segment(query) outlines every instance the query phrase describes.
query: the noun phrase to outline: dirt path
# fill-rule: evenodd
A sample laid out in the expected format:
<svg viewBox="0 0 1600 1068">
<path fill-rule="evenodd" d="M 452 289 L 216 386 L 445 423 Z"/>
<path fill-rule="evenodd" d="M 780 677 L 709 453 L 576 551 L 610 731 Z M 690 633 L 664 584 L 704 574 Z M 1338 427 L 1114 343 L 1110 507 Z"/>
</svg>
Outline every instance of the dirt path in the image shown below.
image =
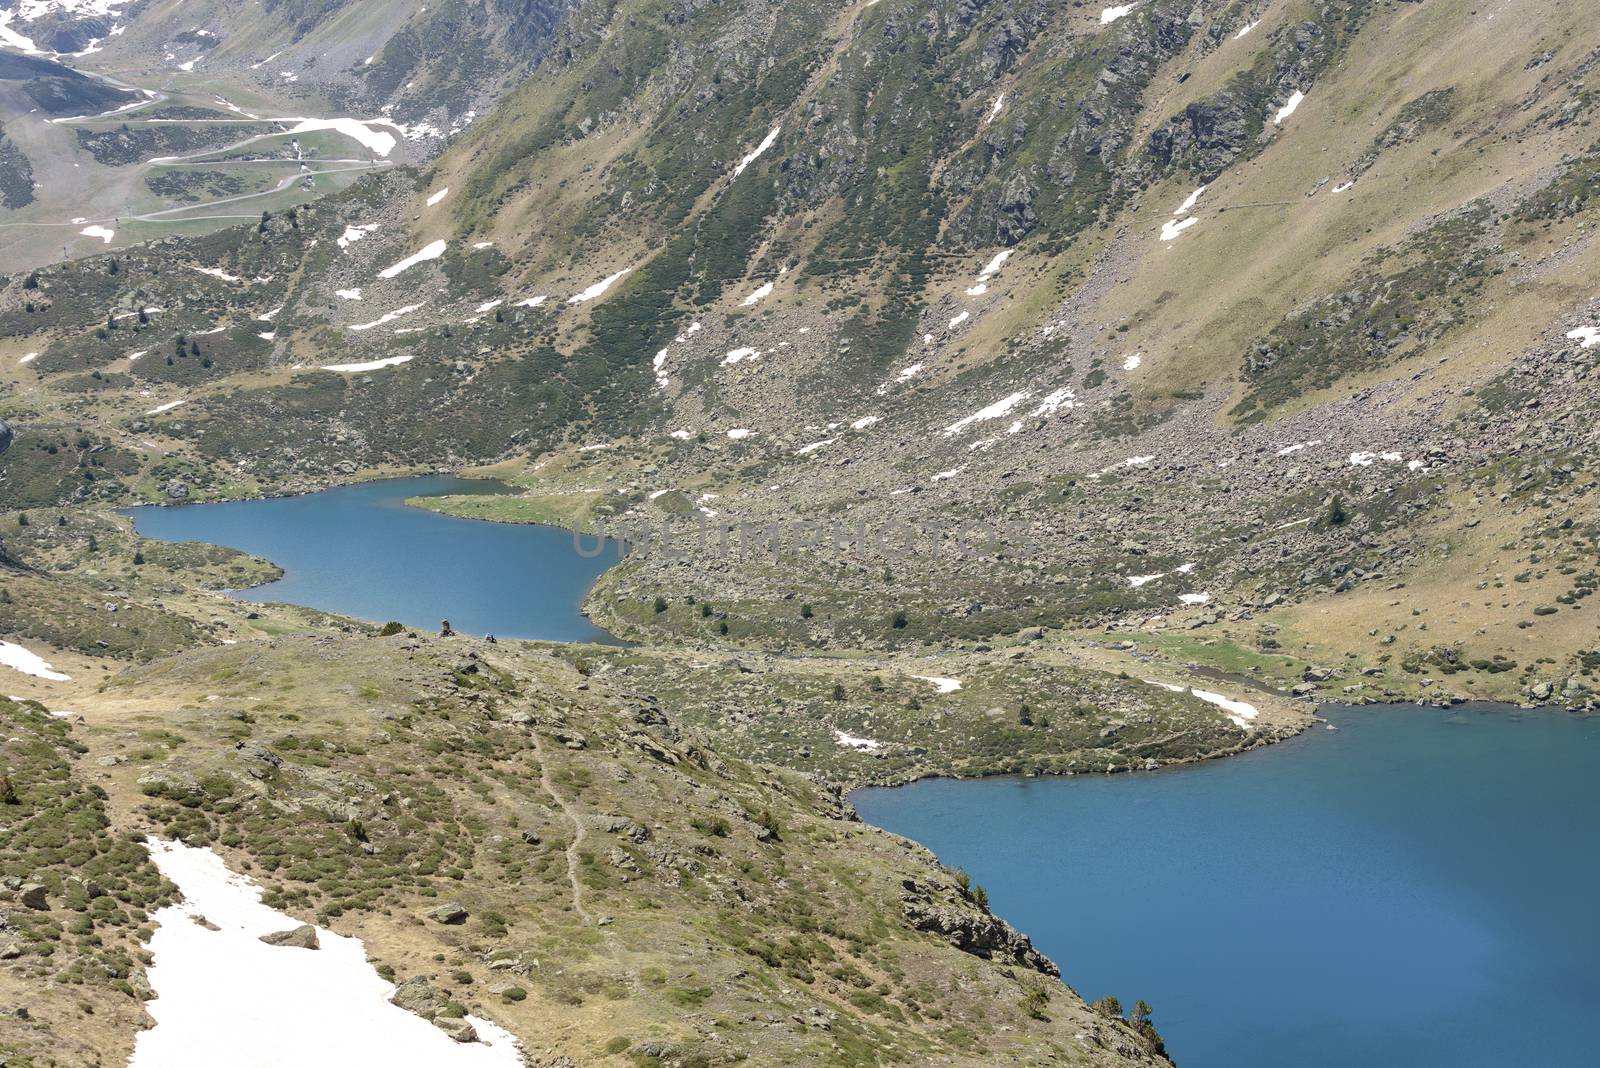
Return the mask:
<svg viewBox="0 0 1600 1068">
<path fill-rule="evenodd" d="M 537 731 L 531 731 L 535 754 L 540 763 L 540 786 L 554 801 L 572 826 L 573 833 L 565 852 L 568 879 L 572 894 L 574 910 L 586 926 L 595 926 L 595 920 L 584 904 L 584 888 L 578 873 L 579 865 L 579 854 L 586 835 L 583 823 L 570 804 L 556 789 L 550 778 L 550 771 L 543 740 Z"/>
</svg>

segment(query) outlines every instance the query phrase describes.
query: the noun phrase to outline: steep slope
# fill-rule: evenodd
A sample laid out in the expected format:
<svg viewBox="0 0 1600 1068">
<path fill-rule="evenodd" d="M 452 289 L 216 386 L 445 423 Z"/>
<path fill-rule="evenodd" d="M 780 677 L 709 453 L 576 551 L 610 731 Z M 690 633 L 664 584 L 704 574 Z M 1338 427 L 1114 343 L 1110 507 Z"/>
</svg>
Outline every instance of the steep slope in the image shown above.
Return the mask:
<svg viewBox="0 0 1600 1068">
<path fill-rule="evenodd" d="M 174 234 L 195 235 L 335 193 L 363 173 L 431 157 L 539 62 L 566 8 L 560 0 L 434 5 L 408 3 L 188 3 L 60 4 L 44 0 L 19 6 L 12 22 L 31 32 L 55 27 L 48 37 L 6 41 L 25 54 L 0 53 L 0 119 L 9 129 L 0 155 L 4 192 L 0 199 L 0 266 L 10 271 Z"/>
<path fill-rule="evenodd" d="M 646 638 L 896 646 L 991 639 L 1033 625 L 1218 633 L 1224 648 L 1267 657 L 1274 681 L 1340 687 L 1357 699 L 1427 693 L 1442 662 L 1456 692 L 1521 697 L 1549 688 L 1591 701 L 1581 600 L 1595 584 L 1580 560 L 1595 536 L 1589 286 L 1593 279 L 1592 27 L 1568 6 L 1525 0 L 1511 30 L 1465 3 L 1149 4 L 1106 8 L 867 5 L 580 5 L 558 32 L 549 59 L 424 174 L 376 180 L 235 239 L 180 243 L 81 271 L 45 271 L 0 297 L 31 391 L 17 421 L 84 417 L 122 442 L 153 439 L 211 492 L 301 486 L 357 469 L 508 458 L 535 498 L 497 518 L 549 518 L 568 486 L 545 452 L 566 446 L 584 489 L 553 513 L 575 523 L 646 523 L 688 536 L 694 567 L 668 553 L 636 552 L 590 606 L 613 626 Z M 825 551 L 792 543 L 734 561 L 696 530 L 795 520 L 895 534 Z M 746 626 L 707 635 L 700 615 L 647 610 L 661 592 L 727 605 Z M 1494 584 L 1547 560 L 1554 526 L 1560 567 L 1500 598 Z M 965 522 L 984 527 L 986 550 L 954 550 Z M 790 595 L 802 586 L 825 611 L 797 621 Z M 120 326 L 143 304 L 160 342 Z M 179 333 L 186 353 L 150 360 Z M 1385 596 L 1415 580 L 1425 596 Z"/>
<path fill-rule="evenodd" d="M 72 730 L 33 707 L 0 702 L 15 747 L 41 733 L 84 756 L 15 764 L 10 778 L 24 805 L 41 805 L 46 787 L 102 798 L 119 851 L 106 855 L 138 872 L 137 892 L 91 869 L 107 893 L 75 896 L 68 874 L 15 853 L 19 874 L 48 891 L 0 975 L 24 983 L 37 1025 L 0 1034 L 9 1054 L 35 1050 L 83 1017 L 85 990 L 45 977 L 38 925 L 69 923 L 81 954 L 95 931 L 119 932 L 120 905 L 149 910 L 174 896 L 132 845 L 137 832 L 211 847 L 267 887 L 266 904 L 364 941 L 371 958 L 419 1010 L 457 1002 L 517 1034 L 533 1063 L 705 1063 L 719 1061 L 826 1064 L 1162 1063 L 1129 1026 L 1090 1012 L 1024 938 L 987 913 L 980 893 L 911 844 L 860 824 L 838 794 L 801 775 L 722 758 L 649 699 L 591 681 L 545 655 L 508 647 L 400 636 L 389 638 L 297 638 L 193 651 L 123 673 L 87 699 Z M 130 1033 L 97 1015 L 73 1040 L 108 1061 L 126 1050 Z M 109 991 L 107 1008 L 122 1022 L 138 1003 Z M 32 820 L 11 824 L 13 835 L 42 839 Z"/>
</svg>

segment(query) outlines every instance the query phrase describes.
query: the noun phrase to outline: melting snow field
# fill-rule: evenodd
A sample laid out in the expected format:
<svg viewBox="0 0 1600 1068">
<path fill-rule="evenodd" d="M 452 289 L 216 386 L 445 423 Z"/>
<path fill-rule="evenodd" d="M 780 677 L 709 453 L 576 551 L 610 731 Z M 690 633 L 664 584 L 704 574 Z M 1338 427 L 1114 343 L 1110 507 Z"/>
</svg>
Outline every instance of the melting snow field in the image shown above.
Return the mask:
<svg viewBox="0 0 1600 1068">
<path fill-rule="evenodd" d="M 1284 104 L 1278 109 L 1273 120 L 1274 125 L 1280 124 L 1287 118 L 1293 114 L 1305 97 L 1305 92 L 1296 89 Z"/>
<path fill-rule="evenodd" d="M 633 268 L 625 268 L 597 282 L 567 300 L 568 305 L 574 305 L 586 302 L 597 298 L 604 294 L 613 284 L 631 272 Z"/>
<path fill-rule="evenodd" d="M 1022 402 L 1029 397 L 1028 391 L 1018 391 L 955 422 L 944 428 L 942 435 L 948 438 L 956 435 L 975 423 L 992 420 L 1009 414 Z"/>
<path fill-rule="evenodd" d="M 1182 220 L 1170 219 L 1163 222 L 1160 235 L 1161 241 L 1173 241 L 1185 230 L 1194 225 L 1199 221 L 1197 217 L 1191 216 Z"/>
<path fill-rule="evenodd" d="M 1190 693 L 1202 700 L 1222 708 L 1232 722 L 1242 729 L 1248 729 L 1259 714 L 1259 710 L 1249 703 L 1232 699 L 1218 693 L 1191 688 Z"/>
<path fill-rule="evenodd" d="M 347 225 L 342 235 L 337 239 L 337 243 L 340 248 L 347 248 L 352 244 L 358 242 L 379 226 L 375 223 L 359 225 Z"/>
<path fill-rule="evenodd" d="M 401 365 L 414 359 L 414 354 L 407 354 L 367 362 L 327 365 L 320 368 L 322 370 L 346 373 L 358 373 L 388 368 Z"/>
<path fill-rule="evenodd" d="M 1590 326 L 1583 326 L 1568 332 L 1565 337 L 1571 340 L 1578 340 L 1581 348 L 1588 348 L 1600 344 L 1600 327 Z"/>
<path fill-rule="evenodd" d="M 331 119 L 314 119 L 280 120 L 298 122 L 288 132 L 292 135 L 328 130 L 332 130 L 351 138 L 381 157 L 387 157 L 396 145 L 396 137 L 385 130 L 372 127 L 392 125 L 388 120 L 360 120 L 346 117 Z"/>
<path fill-rule="evenodd" d="M 1187 688 L 1188 692 L 1201 700 L 1222 708 L 1231 722 L 1241 729 L 1248 730 L 1259 714 L 1259 710 L 1254 706 L 1245 702 L 1232 699 L 1218 693 L 1191 688 Z M 1185 693 L 1185 687 L 1145 678 L 1145 683 L 1176 693 Z"/>
<path fill-rule="evenodd" d="M 835 741 L 839 746 L 866 752 L 879 751 L 882 747 L 882 743 L 873 739 L 851 735 L 843 731 L 835 730 L 833 736 Z"/>
<path fill-rule="evenodd" d="M 428 244 L 418 251 L 379 272 L 379 277 L 384 279 L 393 278 L 416 264 L 438 258 L 442 256 L 447 246 L 447 242 L 441 238 Z"/>
<path fill-rule="evenodd" d="M 70 676 L 54 670 L 48 662 L 23 646 L 0 640 L 0 664 L 22 673 L 49 681 L 63 682 L 70 681 Z"/>
<path fill-rule="evenodd" d="M 733 176 L 737 177 L 741 175 L 745 169 L 774 144 L 781 131 L 781 126 L 775 126 L 751 152 L 744 156 L 734 169 Z"/>
<path fill-rule="evenodd" d="M 932 684 L 938 694 L 948 694 L 962 689 L 962 683 L 958 680 L 953 678 L 932 676 L 912 675 L 912 678 Z"/>
<path fill-rule="evenodd" d="M 115 236 L 115 231 L 99 225 L 91 225 L 80 230 L 80 234 L 84 236 L 101 238 L 103 242 L 108 244 L 112 242 Z"/>
<path fill-rule="evenodd" d="M 386 313 L 377 319 L 366 323 L 349 325 L 348 329 L 359 332 L 368 330 L 385 324 L 421 308 L 423 304 L 413 304 L 404 306 Z"/>
<path fill-rule="evenodd" d="M 259 885 L 230 871 L 214 852 L 170 840 L 146 844 L 161 874 L 179 887 L 185 901 L 156 911 L 149 979 L 158 996 L 146 1005 L 157 1026 L 138 1034 L 128 1068 L 208 1068 L 224 1062 L 235 1068 L 269 1068 L 289 1064 L 378 1064 L 424 1068 L 515 1068 L 523 1063 L 514 1038 L 500 1026 L 468 1016 L 482 1042 L 460 1044 L 420 1017 L 389 1003 L 395 987 L 381 978 L 367 960 L 361 940 L 318 929 L 319 950 L 267 945 L 260 936 L 299 927 L 301 921 L 263 905 Z M 194 920 L 198 916 L 219 928 L 213 931 Z"/>
</svg>

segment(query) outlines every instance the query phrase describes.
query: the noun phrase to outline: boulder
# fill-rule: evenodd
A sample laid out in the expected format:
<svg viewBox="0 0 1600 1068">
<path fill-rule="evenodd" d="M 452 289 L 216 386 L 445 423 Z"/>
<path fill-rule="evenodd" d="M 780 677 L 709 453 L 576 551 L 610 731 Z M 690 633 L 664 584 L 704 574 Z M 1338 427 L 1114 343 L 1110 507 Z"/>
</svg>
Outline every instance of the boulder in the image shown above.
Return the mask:
<svg viewBox="0 0 1600 1068">
<path fill-rule="evenodd" d="M 190 494 L 190 487 L 183 480 L 174 478 L 164 485 L 164 492 L 167 498 L 174 501 L 186 500 Z"/>
<path fill-rule="evenodd" d="M 423 976 L 414 976 L 399 984 L 390 999 L 390 1003 L 431 1021 L 446 1007 L 446 1000 L 440 992 L 431 986 L 427 978 Z"/>
<path fill-rule="evenodd" d="M 270 945 L 316 950 L 320 948 L 316 927 L 309 925 L 302 925 L 294 929 L 266 934 L 260 937 L 260 941 Z"/>
<path fill-rule="evenodd" d="M 10 445 L 14 439 L 14 432 L 12 426 L 5 419 L 0 419 L 0 453 L 3 453 Z"/>
<path fill-rule="evenodd" d="M 430 910 L 426 914 L 429 918 L 439 923 L 449 925 L 459 925 L 465 922 L 469 915 L 468 909 L 458 902 L 450 902 L 436 907 Z"/>
<path fill-rule="evenodd" d="M 455 1041 L 461 1043 L 469 1043 L 478 1041 L 478 1036 L 474 1027 L 465 1019 L 439 1016 L 432 1021 L 435 1026 L 444 1032 Z"/>
<path fill-rule="evenodd" d="M 23 905 L 31 909 L 40 910 L 49 910 L 49 905 L 47 897 L 48 892 L 46 887 L 39 883 L 29 883 L 22 886 L 19 892 L 19 899 Z"/>
</svg>

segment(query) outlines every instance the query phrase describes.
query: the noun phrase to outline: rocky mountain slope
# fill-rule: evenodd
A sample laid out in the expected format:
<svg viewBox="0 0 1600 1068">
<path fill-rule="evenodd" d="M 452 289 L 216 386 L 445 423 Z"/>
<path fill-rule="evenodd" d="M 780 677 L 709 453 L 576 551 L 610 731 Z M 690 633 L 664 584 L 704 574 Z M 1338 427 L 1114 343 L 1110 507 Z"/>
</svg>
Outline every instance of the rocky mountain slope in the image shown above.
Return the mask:
<svg viewBox="0 0 1600 1068">
<path fill-rule="evenodd" d="M 549 450 L 569 448 L 586 488 L 555 510 L 574 521 L 726 526 L 784 519 L 929 531 L 919 548 L 873 546 L 728 560 L 635 553 L 597 610 L 615 625 L 683 637 L 676 613 L 628 619 L 628 608 L 670 592 L 736 606 L 757 640 L 889 643 L 991 638 L 1026 626 L 1215 629 L 1229 648 L 1296 653 L 1356 697 L 1419 693 L 1448 680 L 1455 691 L 1520 697 L 1545 684 L 1587 701 L 1584 554 L 1592 547 L 1593 251 L 1592 27 L 1563 5 L 1513 4 L 1546 17 L 1491 20 L 1466 3 L 1144 4 L 1120 8 L 862 5 L 578 6 L 557 32 L 549 59 L 427 171 L 392 173 L 232 236 L 158 246 L 14 280 L 0 303 L 21 396 L 10 414 L 79 424 L 155 451 L 136 460 L 205 494 L 270 491 L 370 469 L 511 459 L 538 519 L 569 485 L 545 475 Z M 973 558 L 930 550 L 974 517 L 1011 540 Z M 885 620 L 844 635 L 813 619 L 797 629 L 788 595 L 803 586 L 837 618 Z"/>
<path fill-rule="evenodd" d="M 141 835 L 212 847 L 268 888 L 265 903 L 318 926 L 359 937 L 403 1004 L 454 1027 L 457 1003 L 517 1035 L 531 1064 L 787 1062 L 821 1064 L 1159 1063 L 1130 1026 L 1087 1009 L 1023 937 L 987 912 L 980 891 L 912 844 L 860 824 L 837 793 L 804 776 L 724 758 L 646 697 L 587 679 L 547 654 L 401 635 L 386 639 L 307 637 L 203 650 L 157 661 L 104 684 L 89 723 L 53 718 L 42 705 L 0 700 L 7 731 L 9 818 L 0 845 L 7 902 L 0 980 L 8 997 L 0 1038 L 8 1057 L 68 1056 L 75 1064 L 125 1056 L 149 987 L 135 933 L 174 892 L 144 858 Z"/>
<path fill-rule="evenodd" d="M 10 551 L 0 632 L 54 649 L 76 678 L 118 674 L 83 698 L 83 744 L 104 757 L 111 819 L 215 843 L 311 920 L 350 925 L 396 973 L 478 995 L 506 959 L 527 999 L 471 1007 L 534 1034 L 569 1010 L 583 1018 L 561 1056 L 735 1055 L 773 1041 L 792 1056 L 855 1063 L 891 1044 L 912 1062 L 979 1061 L 991 1040 L 1024 1064 L 1146 1056 L 1122 1025 L 1093 1019 L 1067 995 L 1034 1019 L 1036 960 L 954 956 L 998 940 L 975 895 L 919 855 L 854 825 L 825 786 L 942 773 L 1119 771 L 1225 754 L 1302 729 L 1306 699 L 1455 701 L 1470 696 L 1595 708 L 1600 670 L 1590 596 L 1596 588 L 1600 173 L 1593 82 L 1600 36 L 1584 8 L 1556 1 L 1144 0 L 1110 7 L 969 0 L 696 4 L 582 0 L 566 8 L 487 3 L 431 9 L 280 5 L 232 39 L 193 38 L 195 69 L 162 73 L 184 97 L 173 133 L 107 120 L 73 132 L 90 156 L 198 154 L 158 195 L 195 204 L 242 195 L 228 110 L 309 93 L 359 128 L 272 131 L 276 167 L 357 160 L 305 196 L 249 203 L 247 222 L 210 234 L 136 221 L 97 255 L 31 261 L 0 288 L 0 414 L 15 430 L 0 458 L 0 531 Z M 429 502 L 463 515 L 624 533 L 636 547 L 590 594 L 588 611 L 635 648 L 458 649 L 281 606 L 256 619 L 215 593 L 271 566 L 211 549 L 160 557 L 108 509 L 131 501 L 232 499 L 438 466 L 498 475 L 521 492 Z M 421 819 L 441 859 L 359 903 L 337 866 L 384 861 L 394 842 L 348 842 L 346 820 L 377 828 L 406 763 L 437 768 L 449 804 Z M 194 26 L 222 34 L 227 5 L 147 5 L 91 59 L 120 79 Z M 338 813 L 289 860 L 261 836 L 346 776 L 367 809 Z M 413 921 L 432 890 L 505 921 L 464 934 Z M 7 119 L 0 189 L 23 188 L 9 142 L 41 173 L 24 131 Z M 719 983 L 646 960 L 658 938 Z M 1254 718 L 1200 695 L 1198 681 L 1250 695 Z M 836 931 L 799 912 L 847 888 Z M 126 751 L 141 715 L 182 736 Z M 234 677 L 295 697 L 255 711 Z M 537 902 L 506 896 L 510 875 L 551 882 Z M 612 1029 L 611 991 L 637 1009 L 638 1030 Z M 106 603 L 140 617 L 138 631 L 107 625 Z M 776 989 L 788 1007 L 771 1020 L 754 1003 Z M 394 155 L 350 149 L 388 130 Z"/>
</svg>

